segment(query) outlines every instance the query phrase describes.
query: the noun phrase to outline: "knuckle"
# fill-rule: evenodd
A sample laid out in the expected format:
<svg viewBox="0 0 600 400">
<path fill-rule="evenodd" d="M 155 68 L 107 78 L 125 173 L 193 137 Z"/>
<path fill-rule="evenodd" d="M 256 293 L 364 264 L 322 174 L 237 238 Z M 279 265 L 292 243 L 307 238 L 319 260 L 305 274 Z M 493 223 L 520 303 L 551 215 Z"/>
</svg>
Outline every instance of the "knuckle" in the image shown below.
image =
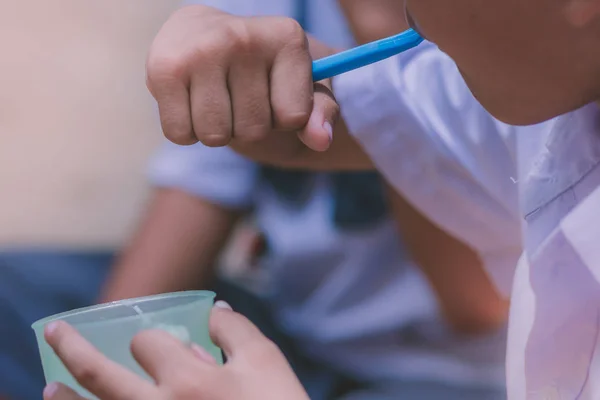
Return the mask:
<svg viewBox="0 0 600 400">
<path fill-rule="evenodd" d="M 186 128 L 182 127 L 179 121 L 172 121 L 168 118 L 163 118 L 162 123 L 162 128 L 164 136 L 170 141 L 176 144 L 181 145 L 191 145 L 199 142 L 194 133 L 190 128 Z"/>
<path fill-rule="evenodd" d="M 187 146 L 192 145 L 198 143 L 198 140 L 192 133 L 186 134 L 178 132 L 174 133 L 169 133 L 165 132 L 165 137 L 170 141 L 175 144 L 182 146 Z"/>
<path fill-rule="evenodd" d="M 278 18 L 278 35 L 286 42 L 288 46 L 303 48 L 308 48 L 308 44 L 306 35 L 304 30 L 300 23 L 294 19 L 290 18 Z"/>
<path fill-rule="evenodd" d="M 215 133 L 213 130 L 209 133 L 197 133 L 198 138 L 201 143 L 208 147 L 223 147 L 228 145 L 231 140 L 231 136 L 225 133 Z"/>
<path fill-rule="evenodd" d="M 253 49 L 254 40 L 247 23 L 241 18 L 236 18 L 231 20 L 228 24 L 222 26 L 224 31 L 223 38 L 224 42 L 231 46 L 231 51 L 245 53 Z"/>
<path fill-rule="evenodd" d="M 184 78 L 187 70 L 188 61 L 183 54 L 175 54 L 170 52 L 163 54 L 151 53 L 147 60 L 147 81 L 149 85 L 155 85 L 165 81 L 180 80 Z"/>
<path fill-rule="evenodd" d="M 307 110 L 283 110 L 278 112 L 276 116 L 276 123 L 279 128 L 286 130 L 298 130 L 303 128 L 307 125 L 310 118 L 311 112 Z"/>
<path fill-rule="evenodd" d="M 76 380 L 85 387 L 90 388 L 96 388 L 100 386 L 100 375 L 98 371 L 92 367 L 88 365 L 79 365 L 70 369 L 71 373 Z"/>
<path fill-rule="evenodd" d="M 204 104 L 196 106 L 196 113 L 193 118 L 193 129 L 195 133 L 195 137 L 206 146 L 211 147 L 222 147 L 228 145 L 231 140 L 232 134 L 232 127 L 231 114 L 224 110 L 229 107 L 223 104 L 222 99 L 216 98 L 204 98 Z"/>
</svg>

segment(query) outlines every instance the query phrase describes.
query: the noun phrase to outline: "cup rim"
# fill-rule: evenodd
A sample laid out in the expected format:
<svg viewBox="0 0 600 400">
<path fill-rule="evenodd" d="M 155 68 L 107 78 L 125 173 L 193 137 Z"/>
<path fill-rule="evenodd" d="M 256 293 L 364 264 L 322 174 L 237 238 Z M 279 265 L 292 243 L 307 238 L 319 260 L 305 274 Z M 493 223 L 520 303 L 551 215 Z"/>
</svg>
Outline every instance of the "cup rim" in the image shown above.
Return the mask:
<svg viewBox="0 0 600 400">
<path fill-rule="evenodd" d="M 205 299 L 214 299 L 216 297 L 216 293 L 206 290 L 193 290 L 191 291 L 182 291 L 158 294 L 125 299 L 79 308 L 72 310 L 59 313 L 45 317 L 34 322 L 30 327 L 34 330 L 44 326 L 49 323 L 63 318 L 69 316 L 74 316 L 87 313 L 93 311 L 112 308 L 116 306 L 123 306 L 125 302 L 130 302 L 152 300 L 158 300 L 166 298 L 199 296 L 198 300 Z M 121 317 L 124 318 L 131 318 L 129 317 Z"/>
</svg>

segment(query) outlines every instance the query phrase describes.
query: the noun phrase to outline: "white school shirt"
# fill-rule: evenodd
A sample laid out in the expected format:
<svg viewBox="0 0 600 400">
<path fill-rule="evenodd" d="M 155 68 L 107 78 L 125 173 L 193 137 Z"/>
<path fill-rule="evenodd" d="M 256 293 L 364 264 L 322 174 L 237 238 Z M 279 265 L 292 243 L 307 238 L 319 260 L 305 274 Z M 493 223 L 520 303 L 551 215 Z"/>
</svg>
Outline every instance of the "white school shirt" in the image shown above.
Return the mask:
<svg viewBox="0 0 600 400">
<path fill-rule="evenodd" d="M 272 254 L 267 264 L 273 276 L 273 291 L 270 298 L 277 321 L 281 328 L 293 337 L 305 353 L 357 378 L 373 381 L 388 380 L 418 380 L 444 382 L 457 385 L 502 387 L 504 380 L 504 364 L 505 331 L 501 330 L 495 334 L 475 339 L 458 337 L 449 331 L 442 320 L 435 296 L 421 272 L 411 264 L 404 252 L 393 221 L 388 219 L 367 230 L 358 232 L 339 232 L 331 222 L 332 194 L 327 178 L 319 178 L 310 199 L 302 210 L 291 209 L 268 187 L 259 184 L 257 166 L 226 148 L 208 148 L 200 144 L 185 147 L 167 144 L 151 165 L 150 176 L 153 185 L 180 189 L 218 204 L 234 208 L 255 206 L 256 220 L 269 239 Z M 311 0 L 310 27 L 332 45 L 342 47 L 353 43 L 335 0 Z M 293 1 L 211 0 L 212 5 L 225 5 L 240 13 L 293 15 Z"/>
<path fill-rule="evenodd" d="M 509 288 L 513 282 L 507 360 L 509 399 L 600 399 L 600 245 L 600 112 L 594 104 L 542 123 L 526 127 L 512 127 L 494 120 L 477 102 L 470 93 L 452 60 L 429 43 L 429 50 L 410 53 L 334 79 L 334 88 L 348 126 L 392 184 L 432 219 L 480 251 L 490 272 L 500 287 Z M 505 261 L 515 258 L 515 253 L 508 250 L 505 257 L 488 256 L 488 249 L 501 242 L 516 250 L 517 226 L 514 222 L 517 203 L 523 228 L 523 254 L 516 269 Z M 469 187 L 470 196 L 464 197 L 465 185 L 459 180 L 480 182 L 480 190 Z M 481 200 L 490 197 L 496 200 L 496 207 L 482 207 Z"/>
</svg>

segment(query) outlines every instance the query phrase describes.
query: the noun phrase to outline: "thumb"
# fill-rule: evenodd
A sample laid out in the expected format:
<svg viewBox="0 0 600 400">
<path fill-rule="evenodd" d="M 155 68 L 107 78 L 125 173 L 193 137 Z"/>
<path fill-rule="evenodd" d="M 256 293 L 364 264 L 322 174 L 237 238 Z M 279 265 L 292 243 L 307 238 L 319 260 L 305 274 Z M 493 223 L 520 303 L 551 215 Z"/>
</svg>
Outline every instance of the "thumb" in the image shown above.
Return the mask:
<svg viewBox="0 0 600 400">
<path fill-rule="evenodd" d="M 333 131 L 339 115 L 339 107 L 332 92 L 330 79 L 315 83 L 314 90 L 314 96 L 313 109 L 308 123 L 302 131 L 298 133 L 299 138 L 306 146 L 315 151 L 324 151 L 328 149 L 332 142 L 333 138 Z"/>
<path fill-rule="evenodd" d="M 51 383 L 46 386 L 43 392 L 43 400 L 86 400 L 84 397 L 80 396 L 74 391 L 70 388 L 64 385 L 57 383 Z"/>
</svg>

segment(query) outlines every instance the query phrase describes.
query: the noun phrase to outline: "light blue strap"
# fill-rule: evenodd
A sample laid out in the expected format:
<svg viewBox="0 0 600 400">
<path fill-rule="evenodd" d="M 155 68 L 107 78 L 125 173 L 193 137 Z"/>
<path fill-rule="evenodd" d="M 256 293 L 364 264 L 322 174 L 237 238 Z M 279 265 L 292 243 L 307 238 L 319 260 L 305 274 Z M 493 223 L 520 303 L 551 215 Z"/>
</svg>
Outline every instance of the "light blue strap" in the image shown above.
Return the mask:
<svg viewBox="0 0 600 400">
<path fill-rule="evenodd" d="M 309 21 L 310 17 L 309 12 L 309 7 L 308 0 L 296 0 L 295 3 L 296 7 L 295 14 L 295 18 L 298 23 L 302 26 L 305 31 L 309 31 Z"/>
</svg>

